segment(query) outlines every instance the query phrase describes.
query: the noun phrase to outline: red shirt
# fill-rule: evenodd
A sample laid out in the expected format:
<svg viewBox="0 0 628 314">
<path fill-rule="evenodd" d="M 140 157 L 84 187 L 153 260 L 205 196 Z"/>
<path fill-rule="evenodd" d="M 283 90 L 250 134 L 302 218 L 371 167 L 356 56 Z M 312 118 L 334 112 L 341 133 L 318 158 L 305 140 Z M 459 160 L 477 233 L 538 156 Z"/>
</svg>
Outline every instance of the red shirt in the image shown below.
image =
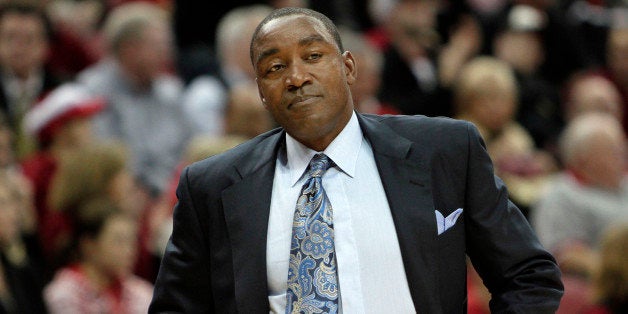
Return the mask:
<svg viewBox="0 0 628 314">
<path fill-rule="evenodd" d="M 35 203 L 38 223 L 37 229 L 45 258 L 53 267 L 62 266 L 57 263 L 63 262 L 57 259 L 67 252 L 63 252 L 67 247 L 73 229 L 70 217 L 67 213 L 53 210 L 48 206 L 47 200 L 50 188 L 51 182 L 58 168 L 57 160 L 49 152 L 41 152 L 22 162 L 22 170 L 26 177 L 33 183 Z"/>
</svg>

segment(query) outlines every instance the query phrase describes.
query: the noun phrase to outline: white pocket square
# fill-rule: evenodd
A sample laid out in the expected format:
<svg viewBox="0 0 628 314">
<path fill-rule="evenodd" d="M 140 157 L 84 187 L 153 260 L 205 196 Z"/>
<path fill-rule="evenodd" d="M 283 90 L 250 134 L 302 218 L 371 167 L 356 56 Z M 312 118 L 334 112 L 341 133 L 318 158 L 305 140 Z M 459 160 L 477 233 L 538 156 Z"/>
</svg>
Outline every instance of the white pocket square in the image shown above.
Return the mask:
<svg viewBox="0 0 628 314">
<path fill-rule="evenodd" d="M 462 214 L 463 210 L 462 208 L 458 208 L 458 209 L 454 211 L 446 217 L 445 217 L 437 210 L 435 210 L 436 221 L 437 225 L 437 230 L 439 236 L 441 234 L 450 228 L 453 227 L 460 215 Z"/>
</svg>

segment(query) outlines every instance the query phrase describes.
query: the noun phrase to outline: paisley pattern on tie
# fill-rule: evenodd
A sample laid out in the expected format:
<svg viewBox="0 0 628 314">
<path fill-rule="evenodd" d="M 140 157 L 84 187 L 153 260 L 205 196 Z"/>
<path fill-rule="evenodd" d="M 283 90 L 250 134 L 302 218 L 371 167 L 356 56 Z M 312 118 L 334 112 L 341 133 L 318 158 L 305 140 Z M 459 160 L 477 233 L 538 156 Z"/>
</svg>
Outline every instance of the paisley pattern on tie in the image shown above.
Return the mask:
<svg viewBox="0 0 628 314">
<path fill-rule="evenodd" d="M 303 186 L 296 205 L 293 224 L 293 232 L 289 265 L 286 313 L 337 313 L 338 307 L 339 290 L 334 245 L 334 235 L 332 217 L 332 207 L 322 186 L 322 177 L 330 166 L 331 162 L 325 154 L 316 154 L 311 161 L 309 167 L 308 179 Z"/>
</svg>

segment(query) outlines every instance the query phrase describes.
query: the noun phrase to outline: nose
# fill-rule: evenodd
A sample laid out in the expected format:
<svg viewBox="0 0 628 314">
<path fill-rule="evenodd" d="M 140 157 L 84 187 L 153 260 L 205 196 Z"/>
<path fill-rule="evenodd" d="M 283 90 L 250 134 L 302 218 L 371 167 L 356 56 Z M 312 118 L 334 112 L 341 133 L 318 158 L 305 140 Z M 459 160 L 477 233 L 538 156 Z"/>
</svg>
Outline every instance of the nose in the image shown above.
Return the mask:
<svg viewBox="0 0 628 314">
<path fill-rule="evenodd" d="M 311 83 L 311 76 L 307 70 L 306 65 L 300 62 L 294 62 L 289 68 L 288 74 L 287 74 L 285 82 L 288 90 L 293 91 L 298 89 L 305 85 Z"/>
</svg>

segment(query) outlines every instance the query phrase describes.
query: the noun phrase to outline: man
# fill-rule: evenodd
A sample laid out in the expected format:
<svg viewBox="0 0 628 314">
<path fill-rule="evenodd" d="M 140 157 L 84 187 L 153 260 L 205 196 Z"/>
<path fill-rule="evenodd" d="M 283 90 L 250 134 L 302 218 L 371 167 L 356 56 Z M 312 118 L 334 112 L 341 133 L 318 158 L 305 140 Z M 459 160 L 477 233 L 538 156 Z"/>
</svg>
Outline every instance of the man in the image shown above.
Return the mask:
<svg viewBox="0 0 628 314">
<path fill-rule="evenodd" d="M 48 19 L 44 11 L 39 8 L 37 4 L 26 2 L 8 1 L 0 5 L 0 109 L 7 117 L 13 131 L 16 135 L 17 153 L 20 159 L 32 153 L 36 147 L 34 139 L 26 135 L 23 131 L 22 124 L 24 115 L 35 103 L 42 96 L 60 84 L 60 80 L 52 75 L 45 67 L 50 44 L 50 28 Z"/>
<path fill-rule="evenodd" d="M 549 183 L 546 191 L 532 209 L 531 222 L 542 244 L 554 255 L 560 266 L 565 292 L 558 313 L 572 313 L 591 305 L 591 300 L 585 296 L 592 291 L 591 280 L 596 271 L 601 240 L 605 232 L 614 226 L 628 223 L 628 178 L 626 171 L 628 164 L 626 157 L 628 147 L 619 116 L 601 109 L 611 109 L 610 104 L 594 103 L 597 97 L 585 97 L 590 99 L 589 103 L 574 103 L 573 116 L 563 132 L 559 142 L 561 156 L 565 169 L 555 175 Z M 604 88 L 603 83 L 608 83 L 595 77 L 590 77 L 580 84 Z M 598 97 L 601 93 L 588 89 Z"/>
<path fill-rule="evenodd" d="M 540 240 L 548 250 L 555 254 L 561 266 L 561 270 L 571 272 L 587 272 L 591 264 L 585 257 L 593 255 L 585 254 L 597 249 L 600 240 L 605 229 L 614 224 L 628 222 L 628 212 L 626 208 L 628 201 L 628 177 L 626 177 L 628 144 L 618 117 L 605 112 L 584 112 L 573 118 L 563 133 L 560 143 L 562 159 L 566 169 L 553 179 L 548 190 L 539 201 L 533 211 L 532 222 Z"/>
<path fill-rule="evenodd" d="M 623 111 L 628 111 L 628 61 L 625 57 L 628 52 L 628 26 L 624 22 L 622 26 L 621 18 L 618 18 L 614 23 L 607 36 L 606 47 L 606 65 L 605 74 L 616 86 L 620 92 L 622 97 L 622 104 Z M 624 131 L 628 133 L 628 114 L 624 114 L 622 122 L 623 123 Z M 617 16 L 621 16 L 621 14 L 617 14 Z"/>
<path fill-rule="evenodd" d="M 397 116 L 383 117 L 354 114 L 349 87 L 356 79 L 356 64 L 350 52 L 344 52 L 336 28 L 328 18 L 310 10 L 288 8 L 275 11 L 261 22 L 252 39 L 251 52 L 261 100 L 282 128 L 268 132 L 226 153 L 192 165 L 183 172 L 178 190 L 179 201 L 174 214 L 174 229 L 161 266 L 150 311 L 155 312 L 279 313 L 283 312 L 406 313 L 460 313 L 466 310 L 465 251 L 469 255 L 493 295 L 492 310 L 496 312 L 552 313 L 558 305 L 562 290 L 558 269 L 552 257 L 544 251 L 520 212 L 508 201 L 505 186 L 493 176 L 491 164 L 476 130 L 470 124 L 449 119 Z M 320 255 L 312 254 L 308 238 Z M 326 173 L 320 164 L 331 164 Z M 317 217 L 301 217 L 311 212 Z"/>
<path fill-rule="evenodd" d="M 94 122 L 96 133 L 99 138 L 111 138 L 123 141 L 129 146 L 132 155 L 131 168 L 137 179 L 149 196 L 155 197 L 165 189 L 171 174 L 192 134 L 190 124 L 180 104 L 183 86 L 178 78 L 168 73 L 172 60 L 172 43 L 167 13 L 157 5 L 143 2 L 131 2 L 117 7 L 109 15 L 104 24 L 104 36 L 108 51 L 107 57 L 79 74 L 78 81 L 86 86 L 96 95 L 104 97 L 107 103 L 105 110 L 97 116 Z"/>
</svg>

